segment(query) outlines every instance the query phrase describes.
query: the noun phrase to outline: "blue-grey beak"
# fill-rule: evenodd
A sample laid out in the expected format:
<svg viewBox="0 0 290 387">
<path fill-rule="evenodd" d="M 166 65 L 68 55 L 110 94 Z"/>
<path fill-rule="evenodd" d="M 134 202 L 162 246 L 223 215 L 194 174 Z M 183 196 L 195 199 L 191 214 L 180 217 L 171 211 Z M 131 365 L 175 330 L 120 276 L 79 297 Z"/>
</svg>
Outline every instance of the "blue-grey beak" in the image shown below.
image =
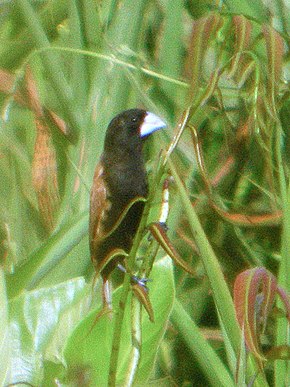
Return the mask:
<svg viewBox="0 0 290 387">
<path fill-rule="evenodd" d="M 162 129 L 166 127 L 166 125 L 158 116 L 153 113 L 149 112 L 147 112 L 147 113 L 142 124 L 140 128 L 140 135 L 141 137 L 145 137 L 160 129 Z"/>
</svg>

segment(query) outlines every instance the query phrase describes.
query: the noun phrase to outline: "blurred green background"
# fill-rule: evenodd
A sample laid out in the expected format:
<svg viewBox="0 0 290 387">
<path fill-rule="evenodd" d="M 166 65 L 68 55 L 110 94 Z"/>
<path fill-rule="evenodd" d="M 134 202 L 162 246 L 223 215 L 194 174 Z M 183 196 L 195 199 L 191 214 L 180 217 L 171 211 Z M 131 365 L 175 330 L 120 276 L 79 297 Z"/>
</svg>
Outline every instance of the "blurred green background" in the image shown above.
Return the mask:
<svg viewBox="0 0 290 387">
<path fill-rule="evenodd" d="M 286 385 L 289 380 L 289 360 L 270 360 L 262 365 L 251 355 L 246 359 L 231 297 L 234 280 L 240 271 L 254 267 L 265 267 L 277 277 L 279 285 L 289 290 L 290 269 L 289 108 L 289 4 L 281 0 L 270 2 L 263 1 L 127 0 L 122 1 L 66 0 L 35 1 L 16 0 L 0 3 L 0 101 L 1 105 L 0 140 L 1 201 L 0 220 L 1 291 L 0 296 L 1 331 L 0 336 L 0 385 L 22 383 L 36 386 L 106 386 L 114 325 L 106 316 L 90 330 L 100 304 L 100 280 L 96 278 L 93 292 L 94 272 L 90 259 L 88 244 L 88 219 L 89 193 L 95 166 L 102 151 L 105 130 L 112 117 L 126 108 L 141 107 L 157 114 L 169 124 L 166 130 L 156 134 L 147 149 L 148 167 L 153 198 L 150 203 L 150 220 L 157 221 L 164 177 L 173 174 L 175 180 L 170 183 L 170 209 L 167 235 L 183 260 L 190 264 L 196 274 L 192 277 L 172 263 L 160 247 L 149 286 L 156 323 L 150 323 L 146 311 L 142 311 L 142 346 L 140 368 L 134 371 L 135 385 L 181 386 L 230 385 Z M 131 357 L 130 316 L 131 294 L 126 305 L 117 376 L 117 385 L 129 385 L 128 372 Z M 265 355 L 271 348 L 285 344 L 287 328 L 286 320 L 271 315 L 265 332 L 259 338 L 260 349 Z M 144 237 L 140 252 L 148 251 L 149 241 Z M 114 305 L 117 310 L 120 287 L 114 294 Z"/>
</svg>

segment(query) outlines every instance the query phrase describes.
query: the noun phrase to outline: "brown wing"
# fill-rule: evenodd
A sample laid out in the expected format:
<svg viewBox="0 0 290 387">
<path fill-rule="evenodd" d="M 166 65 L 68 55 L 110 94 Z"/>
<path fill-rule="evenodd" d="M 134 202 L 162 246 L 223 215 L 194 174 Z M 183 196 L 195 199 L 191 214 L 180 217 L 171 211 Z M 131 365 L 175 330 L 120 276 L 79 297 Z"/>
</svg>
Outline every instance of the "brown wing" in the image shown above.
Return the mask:
<svg viewBox="0 0 290 387">
<path fill-rule="evenodd" d="M 103 167 L 100 161 L 95 170 L 91 192 L 90 197 L 90 209 L 89 232 L 90 248 L 91 254 L 91 258 L 94 262 L 94 257 L 99 244 L 104 237 L 103 223 L 107 213 L 110 208 L 110 204 L 107 199 L 108 195 L 108 190 L 105 183 L 103 173 Z"/>
<path fill-rule="evenodd" d="M 124 251 L 128 253 L 131 247 L 133 238 L 137 230 L 143 210 L 145 198 L 135 197 L 127 203 L 117 198 L 111 204 L 110 197 L 110 193 L 104 177 L 104 171 L 102 163 L 100 161 L 96 168 L 93 181 L 90 198 L 89 240 L 90 244 L 91 259 L 97 272 L 101 272 L 103 278 L 107 278 L 116 265 L 119 260 L 125 256 L 116 253 Z"/>
</svg>

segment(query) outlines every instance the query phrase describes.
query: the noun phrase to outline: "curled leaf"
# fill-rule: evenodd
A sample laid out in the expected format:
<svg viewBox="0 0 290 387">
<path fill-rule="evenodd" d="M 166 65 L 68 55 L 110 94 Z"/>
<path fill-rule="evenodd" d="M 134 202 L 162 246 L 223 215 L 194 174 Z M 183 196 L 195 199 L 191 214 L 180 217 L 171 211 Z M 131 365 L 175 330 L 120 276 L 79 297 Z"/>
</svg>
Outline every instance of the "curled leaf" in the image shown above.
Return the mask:
<svg viewBox="0 0 290 387">
<path fill-rule="evenodd" d="M 276 113 L 276 104 L 275 102 L 282 70 L 282 62 L 284 51 L 283 40 L 280 34 L 274 29 L 268 25 L 263 25 L 262 31 L 265 39 L 268 62 L 268 70 L 267 72 L 268 76 L 269 104 L 272 113 Z"/>
<path fill-rule="evenodd" d="M 191 85 L 190 90 L 191 98 L 194 98 L 198 89 L 200 83 L 201 77 L 200 78 L 202 64 L 209 44 L 211 39 L 223 25 L 223 20 L 221 16 L 217 14 L 212 14 L 208 16 L 194 21 L 193 26 L 191 39 L 190 44 L 189 54 L 186 67 L 187 73 L 191 81 Z"/>
<path fill-rule="evenodd" d="M 269 212 L 268 214 L 250 215 L 239 213 L 230 213 L 219 208 L 215 203 L 211 202 L 211 204 L 215 211 L 225 220 L 237 226 L 248 227 L 259 227 L 264 226 L 266 227 L 281 224 L 282 216 L 282 211 L 277 211 L 271 214 Z"/>
<path fill-rule="evenodd" d="M 279 288 L 275 277 L 263 267 L 257 267 L 243 272 L 238 275 L 235 281 L 234 288 L 234 303 L 238 322 L 244 334 L 245 341 L 248 348 L 258 359 L 264 361 L 266 359 L 259 346 L 259 335 L 264 332 L 269 315 L 272 310 L 276 294 L 281 295 L 281 288 Z M 289 299 L 284 293 L 285 299 L 281 298 L 285 306 L 288 315 L 289 317 L 290 309 Z"/>
<path fill-rule="evenodd" d="M 132 284 L 132 289 L 134 293 L 134 294 L 139 301 L 144 307 L 148 314 L 149 318 L 151 322 L 154 322 L 154 313 L 152 305 L 150 300 L 148 291 L 145 287 L 138 284 L 134 284 L 133 286 Z"/>
<path fill-rule="evenodd" d="M 149 227 L 150 230 L 152 235 L 162 247 L 164 250 L 170 257 L 175 263 L 187 272 L 192 275 L 196 275 L 194 270 L 187 262 L 182 259 L 172 244 L 166 233 L 162 224 L 158 223 L 152 223 Z"/>
<path fill-rule="evenodd" d="M 235 41 L 234 54 L 228 76 L 231 77 L 233 76 L 240 77 L 241 70 L 241 66 L 244 61 L 243 52 L 248 48 L 250 41 L 252 29 L 252 25 L 250 21 L 246 17 L 242 15 L 235 15 L 232 20 L 233 22 L 235 34 Z"/>
</svg>

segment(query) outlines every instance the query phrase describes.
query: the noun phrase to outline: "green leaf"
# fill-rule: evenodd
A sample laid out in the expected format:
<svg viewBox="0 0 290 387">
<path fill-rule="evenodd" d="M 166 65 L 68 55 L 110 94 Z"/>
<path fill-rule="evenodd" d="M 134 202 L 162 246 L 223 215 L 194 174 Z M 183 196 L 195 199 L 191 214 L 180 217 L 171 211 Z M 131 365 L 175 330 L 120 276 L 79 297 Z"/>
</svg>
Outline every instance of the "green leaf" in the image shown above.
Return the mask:
<svg viewBox="0 0 290 387">
<path fill-rule="evenodd" d="M 64 354 L 65 359 L 68 366 L 68 374 L 71 375 L 73 370 L 86 368 L 89 374 L 92 385 L 107 385 L 114 321 L 106 315 L 100 318 L 92 329 L 98 311 L 94 310 L 80 322 L 67 342 Z M 145 382 L 148 378 L 153 367 L 160 342 L 164 334 L 169 316 L 172 308 L 174 297 L 174 290 L 173 271 L 170 258 L 166 257 L 156 263 L 153 267 L 149 294 L 154 311 L 155 323 L 150 322 L 147 313 L 143 313 L 142 322 L 142 348 L 141 361 L 137 375 L 136 382 Z M 129 300 L 126 306 L 122 332 L 121 344 L 117 376 L 118 384 L 121 385 L 125 377 L 131 350 L 131 337 L 130 300 L 132 295 L 130 295 Z M 118 302 L 121 292 L 120 288 L 113 293 L 113 311 L 118 307 Z"/>
<path fill-rule="evenodd" d="M 262 0 L 257 0 L 254 2 L 250 0 L 242 0 L 244 1 L 236 0 L 224 0 L 225 6 L 226 4 L 226 9 L 228 9 L 233 13 L 238 14 L 242 14 L 250 17 L 255 18 L 262 22 L 268 21 L 270 15 L 269 11 Z"/>
<path fill-rule="evenodd" d="M 89 307 L 81 307 L 78 305 L 80 298 L 84 297 L 81 302 L 85 305 L 85 296 L 87 289 L 83 278 L 79 278 L 72 281 L 69 281 L 56 286 L 23 293 L 9 304 L 10 319 L 9 324 L 9 343 L 8 347 L 11 351 L 10 377 L 6 381 L 6 383 L 13 383 L 26 382 L 35 385 L 40 385 L 43 377 L 43 361 L 46 359 L 60 362 L 61 358 L 61 354 L 60 350 L 63 344 L 63 337 L 68 334 L 70 330 L 80 317 L 80 312 L 84 313 Z M 70 310 L 74 310 L 75 304 L 79 313 L 69 313 L 69 318 L 65 321 L 61 319 L 62 315 Z M 62 328 L 63 335 L 61 336 L 56 334 Z M 58 337 L 58 345 L 55 344 Z M 52 339 L 54 343 L 52 346 Z"/>
<path fill-rule="evenodd" d="M 1 323 L 0 338 L 0 384 L 2 387 L 5 383 L 6 377 L 8 377 L 10 370 L 11 355 L 10 344 L 9 332 L 8 319 L 8 304 L 7 300 L 6 291 L 5 280 L 3 271 L 0 267 L 0 319 Z"/>
<path fill-rule="evenodd" d="M 237 355 L 239 350 L 240 334 L 238 326 L 232 317 L 235 315 L 234 307 L 229 289 L 225 281 L 220 265 L 203 229 L 196 213 L 189 198 L 188 193 L 181 180 L 171 160 L 169 158 L 170 169 L 174 178 L 179 191 L 181 200 L 183 207 L 187 214 L 189 223 L 195 243 L 199 249 L 202 261 L 206 272 L 211 284 L 216 305 L 233 346 Z"/>
<path fill-rule="evenodd" d="M 62 260 L 66 257 L 66 256 L 81 240 L 87 232 L 88 228 L 88 212 L 77 215 L 66 224 L 56 233 L 46 240 L 44 244 L 31 254 L 30 258 L 26 263 L 16 270 L 15 274 L 7 276 L 7 291 L 10 298 L 14 297 L 20 293 L 24 289 L 31 289 L 37 286 L 42 279 Z"/>
<path fill-rule="evenodd" d="M 175 326 L 182 335 L 189 348 L 190 348 L 200 366 L 204 371 L 204 373 L 213 386 L 234 386 L 233 378 L 232 378 L 227 369 L 203 335 L 194 320 L 191 319 L 189 315 L 185 310 L 180 302 L 176 300 L 174 306 L 172 317 L 172 321 Z"/>
</svg>

